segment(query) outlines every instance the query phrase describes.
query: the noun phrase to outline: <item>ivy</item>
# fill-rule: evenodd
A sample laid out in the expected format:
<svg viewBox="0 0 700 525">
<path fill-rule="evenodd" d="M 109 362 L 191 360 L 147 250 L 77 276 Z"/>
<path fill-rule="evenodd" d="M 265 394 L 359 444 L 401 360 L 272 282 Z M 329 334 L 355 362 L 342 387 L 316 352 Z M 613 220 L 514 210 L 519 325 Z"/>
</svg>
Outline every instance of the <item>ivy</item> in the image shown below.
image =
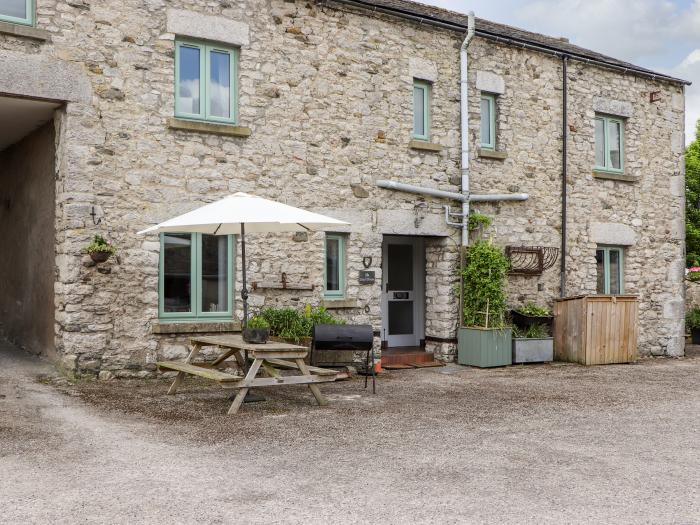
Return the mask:
<svg viewBox="0 0 700 525">
<path fill-rule="evenodd" d="M 475 326 L 489 328 L 502 328 L 505 324 L 505 316 L 507 310 L 505 288 L 506 275 L 511 264 L 501 248 L 494 246 L 491 240 L 478 240 L 464 252 L 464 265 L 462 274 L 463 284 L 463 326 Z"/>
</svg>

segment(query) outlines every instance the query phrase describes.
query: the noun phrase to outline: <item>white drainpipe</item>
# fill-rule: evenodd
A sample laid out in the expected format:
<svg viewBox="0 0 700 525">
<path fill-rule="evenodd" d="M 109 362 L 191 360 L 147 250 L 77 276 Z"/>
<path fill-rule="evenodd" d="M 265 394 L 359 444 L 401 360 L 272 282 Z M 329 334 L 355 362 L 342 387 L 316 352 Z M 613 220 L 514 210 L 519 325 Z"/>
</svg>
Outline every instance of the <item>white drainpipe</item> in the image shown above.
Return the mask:
<svg viewBox="0 0 700 525">
<path fill-rule="evenodd" d="M 460 48 L 460 122 L 461 144 L 461 192 L 466 197 L 462 202 L 462 237 L 461 242 L 462 246 L 469 246 L 469 237 L 468 220 L 470 209 L 469 151 L 469 118 L 468 95 L 468 56 L 467 49 L 475 33 L 475 22 L 474 11 L 468 12 L 468 27 L 467 34 Z"/>
</svg>

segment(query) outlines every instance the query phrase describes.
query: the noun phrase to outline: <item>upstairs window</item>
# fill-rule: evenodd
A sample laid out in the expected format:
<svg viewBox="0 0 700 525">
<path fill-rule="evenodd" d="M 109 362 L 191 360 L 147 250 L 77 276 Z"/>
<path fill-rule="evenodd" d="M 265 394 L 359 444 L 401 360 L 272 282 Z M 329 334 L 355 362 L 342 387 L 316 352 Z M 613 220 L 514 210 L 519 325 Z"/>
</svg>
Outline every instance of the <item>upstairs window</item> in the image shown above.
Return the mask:
<svg viewBox="0 0 700 525">
<path fill-rule="evenodd" d="M 327 234 L 325 244 L 325 283 L 326 283 L 324 295 L 329 298 L 342 298 L 345 294 L 345 236 L 336 234 Z"/>
<path fill-rule="evenodd" d="M 177 41 L 175 66 L 176 72 L 176 100 L 175 117 L 231 124 L 236 123 L 236 108 L 237 50 L 223 46 L 187 41 Z"/>
<path fill-rule="evenodd" d="M 601 115 L 595 116 L 595 169 L 603 171 L 622 172 L 624 168 L 624 121 L 618 118 Z"/>
<path fill-rule="evenodd" d="M 413 95 L 413 138 L 421 140 L 429 140 L 430 110 L 430 96 L 431 86 L 429 82 L 417 80 L 414 80 Z"/>
<path fill-rule="evenodd" d="M 491 94 L 482 94 L 481 99 L 480 114 L 481 118 L 480 129 L 480 140 L 481 148 L 485 149 L 496 150 L 496 96 Z"/>
<path fill-rule="evenodd" d="M 166 233 L 161 235 L 159 282 L 159 316 L 160 320 L 183 321 L 220 321 L 231 320 L 233 315 L 232 294 L 233 236 L 219 236 L 194 233 Z"/>
<path fill-rule="evenodd" d="M 17 24 L 33 25 L 34 17 L 34 0 L 0 0 L 0 21 L 4 21 Z"/>
<path fill-rule="evenodd" d="M 597 294 L 616 295 L 624 293 L 623 264 L 623 249 L 619 247 L 614 247 L 600 246 L 596 252 L 597 280 Z"/>
</svg>

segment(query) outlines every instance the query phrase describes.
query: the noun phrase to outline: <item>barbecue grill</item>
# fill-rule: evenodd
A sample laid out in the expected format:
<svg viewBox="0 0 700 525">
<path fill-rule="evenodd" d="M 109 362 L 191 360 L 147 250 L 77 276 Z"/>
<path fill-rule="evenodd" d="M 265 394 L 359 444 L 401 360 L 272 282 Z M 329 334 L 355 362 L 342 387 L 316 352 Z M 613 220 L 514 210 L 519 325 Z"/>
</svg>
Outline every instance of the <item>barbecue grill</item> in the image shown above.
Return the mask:
<svg viewBox="0 0 700 525">
<path fill-rule="evenodd" d="M 313 335 L 311 349 L 311 363 L 315 364 L 315 350 L 334 351 L 359 351 L 366 352 L 366 361 L 365 388 L 367 387 L 368 381 L 368 376 L 371 372 L 372 378 L 373 393 L 376 393 L 376 388 L 374 364 L 371 360 L 373 347 L 373 330 L 371 325 L 342 325 L 318 324 L 313 327 Z"/>
</svg>

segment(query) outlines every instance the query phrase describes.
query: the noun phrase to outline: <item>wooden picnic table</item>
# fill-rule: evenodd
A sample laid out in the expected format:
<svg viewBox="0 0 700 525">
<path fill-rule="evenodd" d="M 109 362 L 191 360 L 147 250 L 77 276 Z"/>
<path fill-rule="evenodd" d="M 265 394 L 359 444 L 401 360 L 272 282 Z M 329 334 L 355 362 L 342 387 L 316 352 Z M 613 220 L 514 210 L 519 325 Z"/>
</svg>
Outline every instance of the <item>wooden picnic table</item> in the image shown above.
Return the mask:
<svg viewBox="0 0 700 525">
<path fill-rule="evenodd" d="M 308 386 L 320 406 L 328 404 L 318 388 L 318 383 L 335 381 L 338 375 L 336 371 L 307 365 L 304 360 L 308 352 L 306 347 L 292 344 L 270 341 L 264 344 L 256 344 L 246 343 L 240 334 L 230 335 L 194 337 L 190 339 L 192 348 L 185 361 L 169 361 L 157 362 L 161 369 L 174 370 L 178 373 L 167 394 L 175 394 L 187 373 L 216 381 L 225 389 L 239 389 L 228 412 L 229 416 L 235 414 L 238 410 L 250 388 L 255 387 L 267 387 L 296 384 Z M 216 369 L 232 355 L 243 372 L 249 360 L 253 359 L 245 377 L 224 372 Z M 222 351 L 213 362 L 194 362 L 203 346 L 218 346 Z M 279 369 L 298 370 L 302 375 L 282 375 Z M 257 377 L 261 370 L 269 377 Z"/>
</svg>

